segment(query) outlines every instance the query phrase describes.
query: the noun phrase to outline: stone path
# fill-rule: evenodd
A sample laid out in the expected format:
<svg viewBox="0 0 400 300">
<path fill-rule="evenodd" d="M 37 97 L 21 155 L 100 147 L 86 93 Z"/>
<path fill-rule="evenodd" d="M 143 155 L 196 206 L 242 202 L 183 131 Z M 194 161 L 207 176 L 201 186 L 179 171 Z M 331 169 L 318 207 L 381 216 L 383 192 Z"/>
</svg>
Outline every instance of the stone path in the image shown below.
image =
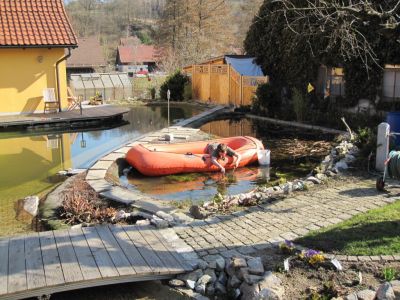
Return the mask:
<svg viewBox="0 0 400 300">
<path fill-rule="evenodd" d="M 218 253 L 226 258 L 239 254 L 249 254 L 257 250 L 266 248 L 285 240 L 291 240 L 306 234 L 310 231 L 341 222 L 357 214 L 394 202 L 397 198 L 376 191 L 373 180 L 364 180 L 356 183 L 345 183 L 336 187 L 314 189 L 305 193 L 295 195 L 269 205 L 252 207 L 244 211 L 236 212 L 230 215 L 217 216 L 204 220 L 194 222 L 187 226 L 174 228 L 178 235 L 201 257 L 207 260 Z"/>
</svg>

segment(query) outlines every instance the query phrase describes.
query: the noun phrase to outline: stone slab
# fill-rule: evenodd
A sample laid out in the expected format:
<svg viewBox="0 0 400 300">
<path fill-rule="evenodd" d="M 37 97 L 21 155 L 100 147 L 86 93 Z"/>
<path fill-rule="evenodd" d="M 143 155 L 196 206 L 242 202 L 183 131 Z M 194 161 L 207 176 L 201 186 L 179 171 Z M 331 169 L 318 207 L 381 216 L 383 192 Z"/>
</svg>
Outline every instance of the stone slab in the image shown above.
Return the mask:
<svg viewBox="0 0 400 300">
<path fill-rule="evenodd" d="M 106 174 L 107 170 L 89 170 L 86 176 L 86 180 L 97 180 L 104 179 L 104 178 Z"/>
<path fill-rule="evenodd" d="M 103 160 L 114 161 L 120 158 L 124 158 L 125 156 L 124 154 L 115 152 L 113 152 L 107 155 L 100 159 Z"/>
<path fill-rule="evenodd" d="M 112 187 L 110 190 L 103 192 L 100 193 L 101 196 L 113 201 L 127 205 L 131 205 L 133 203 L 137 200 L 137 194 L 126 189 L 119 187 Z"/>
<path fill-rule="evenodd" d="M 104 180 L 99 179 L 101 180 L 87 180 L 87 183 L 98 193 L 99 193 L 110 190 L 113 186 L 112 184 L 111 184 L 107 181 L 103 179 Z"/>
<path fill-rule="evenodd" d="M 114 151 L 114 153 L 120 153 L 125 154 L 132 148 L 130 147 L 125 147 L 127 146 L 123 147 Z"/>
<path fill-rule="evenodd" d="M 108 170 L 108 169 L 113 163 L 113 161 L 105 160 L 99 160 L 89 169 L 94 170 Z"/>
</svg>

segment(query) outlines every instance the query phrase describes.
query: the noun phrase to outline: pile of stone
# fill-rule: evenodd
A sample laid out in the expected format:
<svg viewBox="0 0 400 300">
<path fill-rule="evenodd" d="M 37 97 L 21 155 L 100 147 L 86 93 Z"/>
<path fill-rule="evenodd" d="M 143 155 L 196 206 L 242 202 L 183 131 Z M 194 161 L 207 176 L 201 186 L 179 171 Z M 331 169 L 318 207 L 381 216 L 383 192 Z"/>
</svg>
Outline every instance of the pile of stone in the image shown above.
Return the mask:
<svg viewBox="0 0 400 300">
<path fill-rule="evenodd" d="M 178 278 L 174 279 L 169 282 L 170 286 L 177 288 L 183 293 L 194 299 L 207 299 L 225 295 L 232 299 L 238 299 L 240 296 L 242 300 L 259 299 L 283 299 L 284 289 L 281 280 L 269 271 L 265 272 L 262 262 L 260 257 L 253 257 L 239 256 L 226 259 L 219 255 L 210 255 L 204 258 L 205 260 L 200 260 L 198 269 L 190 273 L 178 276 Z"/>
<path fill-rule="evenodd" d="M 305 190 L 315 185 L 319 185 L 328 179 L 328 177 L 335 177 L 339 175 L 341 171 L 348 169 L 350 164 L 354 162 L 360 150 L 351 142 L 344 140 L 337 146 L 332 149 L 329 155 L 326 156 L 319 166 L 312 171 L 310 175 L 303 179 L 300 179 L 273 187 L 260 187 L 248 193 L 227 196 L 217 195 L 218 202 L 205 202 L 202 209 L 209 212 L 217 212 L 235 206 L 252 206 L 264 202 L 268 203 L 272 200 L 283 197 L 295 191 L 300 191 Z M 191 214 L 197 219 L 203 218 L 208 214 L 203 212 L 203 213 Z"/>
<path fill-rule="evenodd" d="M 186 215 L 182 213 L 176 212 L 168 213 L 161 211 L 159 211 L 154 214 L 150 214 L 142 211 L 126 212 L 123 210 L 121 210 L 116 213 L 115 220 L 117 222 L 123 220 L 129 221 L 131 220 L 135 220 L 135 225 L 143 226 L 147 226 L 151 224 L 160 229 L 165 228 L 172 227 L 178 225 L 185 224 L 189 223 L 193 221 L 193 219 Z"/>
<path fill-rule="evenodd" d="M 376 291 L 370 289 L 362 290 L 358 292 L 353 293 L 345 297 L 344 300 L 375 300 L 373 299 L 380 300 L 395 300 L 400 299 L 400 280 L 392 280 L 394 281 L 384 283 L 380 285 Z M 336 300 L 343 300 L 343 298 L 336 298 Z"/>
</svg>

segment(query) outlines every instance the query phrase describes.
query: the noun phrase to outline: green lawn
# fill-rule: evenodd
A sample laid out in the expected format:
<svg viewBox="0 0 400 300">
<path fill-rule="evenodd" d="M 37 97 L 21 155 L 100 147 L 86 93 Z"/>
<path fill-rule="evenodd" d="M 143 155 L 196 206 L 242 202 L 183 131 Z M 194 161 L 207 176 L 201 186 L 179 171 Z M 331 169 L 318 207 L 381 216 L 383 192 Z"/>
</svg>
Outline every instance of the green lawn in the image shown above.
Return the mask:
<svg viewBox="0 0 400 300">
<path fill-rule="evenodd" d="M 321 230 L 310 232 L 307 236 L 297 239 L 295 243 L 300 244 L 306 247 L 319 250 L 326 252 L 338 252 L 349 255 L 387 255 L 400 253 L 400 202 L 399 200 L 394 203 L 381 208 L 375 209 L 363 214 L 358 215 L 348 220 Z"/>
</svg>

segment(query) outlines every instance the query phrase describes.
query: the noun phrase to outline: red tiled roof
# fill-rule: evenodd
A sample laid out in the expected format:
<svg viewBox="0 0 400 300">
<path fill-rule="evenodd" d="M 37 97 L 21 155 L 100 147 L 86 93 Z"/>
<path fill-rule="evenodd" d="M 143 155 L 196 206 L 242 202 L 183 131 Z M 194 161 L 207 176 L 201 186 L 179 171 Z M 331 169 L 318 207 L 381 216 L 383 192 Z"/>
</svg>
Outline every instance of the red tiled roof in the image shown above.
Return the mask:
<svg viewBox="0 0 400 300">
<path fill-rule="evenodd" d="M 136 46 L 118 46 L 118 50 L 121 63 L 126 64 L 132 63 L 155 62 L 157 61 L 157 57 L 155 47 L 151 45 L 138 45 Z"/>
<path fill-rule="evenodd" d="M 98 37 L 90 37 L 86 38 L 78 38 L 78 48 L 74 49 L 70 58 L 67 59 L 67 67 L 71 68 L 72 67 L 101 67 L 106 65 L 106 63 L 100 43 Z"/>
<path fill-rule="evenodd" d="M 0 47 L 31 47 L 54 46 L 58 47 L 67 46 L 77 46 L 77 40 L 65 11 L 63 0 L 0 0 Z"/>
</svg>

